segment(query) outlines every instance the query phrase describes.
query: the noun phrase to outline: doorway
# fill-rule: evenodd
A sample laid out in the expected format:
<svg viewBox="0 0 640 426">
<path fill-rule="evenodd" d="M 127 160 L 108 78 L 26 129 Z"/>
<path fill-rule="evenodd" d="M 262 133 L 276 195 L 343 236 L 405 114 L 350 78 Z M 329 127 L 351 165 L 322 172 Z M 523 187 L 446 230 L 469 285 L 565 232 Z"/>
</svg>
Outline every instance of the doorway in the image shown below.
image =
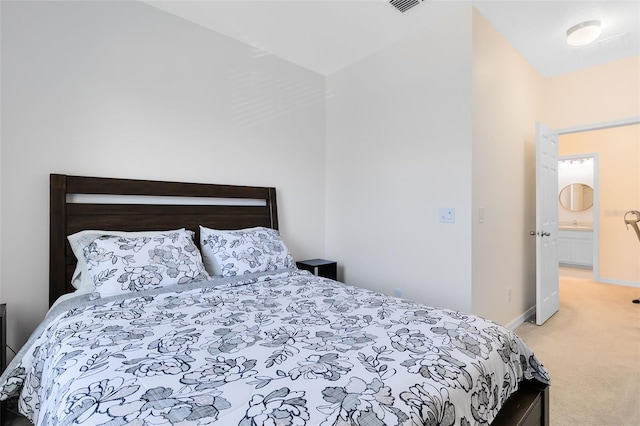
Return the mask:
<svg viewBox="0 0 640 426">
<path fill-rule="evenodd" d="M 632 233 L 626 229 L 623 218 L 626 211 L 640 209 L 640 118 L 623 122 L 609 123 L 566 130 L 559 132 L 559 154 L 576 158 L 596 154 L 595 159 L 600 164 L 595 167 L 594 183 L 593 276 L 595 281 L 636 287 L 640 287 L 640 246 Z"/>
<path fill-rule="evenodd" d="M 558 175 L 558 200 L 559 204 L 558 213 L 558 255 L 560 266 L 589 270 L 590 273 L 598 268 L 598 236 L 599 190 L 598 183 L 599 157 L 597 153 L 586 153 L 566 156 L 559 156 Z M 559 145 L 562 145 L 562 137 L 559 137 Z M 595 277 L 592 273 L 591 278 Z"/>
<path fill-rule="evenodd" d="M 640 116 L 631 119 L 566 129 L 555 132 L 537 122 L 536 129 L 536 230 L 529 233 L 536 237 L 536 323 L 540 325 L 553 314 L 552 309 L 546 307 L 559 306 L 559 266 L 557 249 L 558 213 L 558 193 L 557 160 L 559 155 L 580 155 L 585 151 L 599 154 L 600 160 L 597 198 L 598 202 L 597 217 L 597 232 L 593 237 L 598 252 L 595 258 L 594 280 L 601 282 L 636 287 L 640 287 L 640 247 L 634 239 L 620 235 L 625 231 L 624 218 L 626 211 L 640 209 Z M 578 144 L 575 152 L 567 152 L 559 147 L 560 137 L 578 138 L 582 135 L 599 136 L 608 129 L 615 131 L 615 135 L 599 139 L 603 141 L 599 146 L 588 146 L 581 140 Z M 548 144 L 542 142 L 550 138 L 555 139 L 555 166 L 545 162 L 544 158 L 549 157 Z M 555 209 L 555 215 L 546 215 L 546 220 L 554 223 L 555 227 L 551 232 L 541 229 L 543 213 L 551 208 Z M 555 180 L 541 180 L 542 171 L 552 167 L 556 168 Z M 622 170 L 622 179 L 602 179 L 602 175 L 620 177 L 614 172 Z M 622 137 L 619 132 L 629 132 L 631 137 Z M 543 237 L 548 237 L 544 246 L 539 239 Z M 621 146 L 620 140 L 628 144 Z M 617 208 L 618 201 L 623 207 Z"/>
</svg>

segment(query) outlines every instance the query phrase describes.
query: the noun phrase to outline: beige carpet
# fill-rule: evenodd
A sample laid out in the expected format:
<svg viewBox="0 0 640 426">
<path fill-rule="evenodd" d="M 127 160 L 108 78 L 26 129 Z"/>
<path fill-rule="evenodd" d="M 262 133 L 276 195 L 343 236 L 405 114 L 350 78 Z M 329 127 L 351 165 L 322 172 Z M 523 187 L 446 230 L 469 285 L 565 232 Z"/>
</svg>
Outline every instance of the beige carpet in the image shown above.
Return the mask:
<svg viewBox="0 0 640 426">
<path fill-rule="evenodd" d="M 631 303 L 633 299 L 640 297 L 640 289 L 597 283 L 590 278 L 592 272 L 561 267 L 560 286 L 560 310 L 542 326 L 524 322 L 516 331 L 536 353 L 550 373 L 552 381 L 550 392 L 550 426 L 572 426 L 576 425 L 595 426 L 640 426 L 640 305 Z"/>
</svg>

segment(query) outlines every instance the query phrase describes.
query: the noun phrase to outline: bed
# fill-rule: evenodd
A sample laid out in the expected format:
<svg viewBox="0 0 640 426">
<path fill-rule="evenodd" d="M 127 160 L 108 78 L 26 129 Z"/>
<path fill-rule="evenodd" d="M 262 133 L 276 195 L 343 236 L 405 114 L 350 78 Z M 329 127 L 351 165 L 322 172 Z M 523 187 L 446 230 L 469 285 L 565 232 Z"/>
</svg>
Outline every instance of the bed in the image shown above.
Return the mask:
<svg viewBox="0 0 640 426">
<path fill-rule="evenodd" d="M 276 188 L 51 175 L 50 273 L 49 300 L 53 307 L 0 378 L 0 400 L 17 397 L 19 411 L 36 425 L 268 425 L 549 425 L 548 374 L 530 349 L 514 333 L 487 320 L 459 312 L 427 306 L 354 287 L 299 270 L 279 245 Z M 232 262 L 220 262 L 221 268 L 204 280 L 194 272 L 193 262 L 170 267 L 174 275 L 182 274 L 179 283 L 150 287 L 131 285 L 124 292 L 101 292 L 107 285 L 79 293 L 74 286 L 78 277 L 77 254 L 66 236 L 91 230 L 147 232 L 185 228 L 199 250 L 187 244 L 179 256 L 217 256 L 208 243 L 223 240 L 259 236 L 263 254 L 271 250 L 278 255 L 264 270 L 253 254 L 247 262 L 258 269 L 234 270 Z M 104 236 L 97 242 L 116 243 L 130 251 L 138 244 L 121 236 Z M 127 283 L 133 283 L 133 257 L 119 256 L 127 262 Z M 134 201 L 105 201 L 104 197 L 117 196 Z M 166 241 L 145 236 L 134 241 Z M 103 275 L 89 271 L 97 284 Z M 200 202 L 220 198 L 222 203 Z M 240 260 L 240 248 L 232 252 Z"/>
</svg>

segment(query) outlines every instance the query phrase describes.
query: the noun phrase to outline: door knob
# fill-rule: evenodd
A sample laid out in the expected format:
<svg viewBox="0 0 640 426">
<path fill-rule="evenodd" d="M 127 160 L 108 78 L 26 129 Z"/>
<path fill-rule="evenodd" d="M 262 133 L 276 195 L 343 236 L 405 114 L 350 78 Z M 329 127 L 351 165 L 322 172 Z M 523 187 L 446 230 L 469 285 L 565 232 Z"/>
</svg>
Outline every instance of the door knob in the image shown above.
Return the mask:
<svg viewBox="0 0 640 426">
<path fill-rule="evenodd" d="M 550 232 L 545 232 L 543 231 L 542 233 L 534 231 L 530 231 L 529 235 L 532 236 L 534 236 L 539 235 L 543 237 L 545 236 L 549 236 L 551 235 Z"/>
</svg>

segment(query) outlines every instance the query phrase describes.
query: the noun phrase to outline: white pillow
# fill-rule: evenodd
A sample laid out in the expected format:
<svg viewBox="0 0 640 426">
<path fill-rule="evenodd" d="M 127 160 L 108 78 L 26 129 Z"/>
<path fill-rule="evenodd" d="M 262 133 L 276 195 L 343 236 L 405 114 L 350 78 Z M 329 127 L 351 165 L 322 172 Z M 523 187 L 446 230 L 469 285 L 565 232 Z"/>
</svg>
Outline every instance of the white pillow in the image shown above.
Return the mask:
<svg viewBox="0 0 640 426">
<path fill-rule="evenodd" d="M 278 231 L 270 228 L 259 227 L 230 231 L 216 230 L 200 226 L 200 240 L 203 260 L 208 273 L 212 276 L 221 276 L 226 277 L 273 270 L 284 268 L 295 268 L 295 262 L 282 240 Z"/>
<path fill-rule="evenodd" d="M 97 291 L 103 296 L 141 289 L 205 279 L 209 278 L 203 265 L 201 255 L 193 241 L 194 232 L 183 229 L 178 230 L 133 232 L 89 230 L 79 232 L 68 237 L 72 251 L 79 261 L 72 277 L 72 285 L 80 291 Z M 154 280 L 152 270 L 159 274 Z"/>
</svg>

